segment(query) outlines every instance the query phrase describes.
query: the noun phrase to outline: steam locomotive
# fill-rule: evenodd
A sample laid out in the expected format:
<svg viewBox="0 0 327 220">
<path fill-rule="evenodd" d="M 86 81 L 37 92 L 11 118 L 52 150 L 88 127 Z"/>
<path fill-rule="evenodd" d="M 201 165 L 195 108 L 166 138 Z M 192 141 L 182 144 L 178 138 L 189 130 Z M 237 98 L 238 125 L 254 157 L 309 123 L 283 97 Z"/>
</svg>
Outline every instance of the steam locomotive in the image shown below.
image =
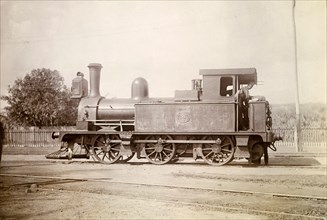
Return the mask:
<svg viewBox="0 0 327 220">
<path fill-rule="evenodd" d="M 108 99 L 101 96 L 99 91 L 100 73 L 103 65 L 91 62 L 88 66 L 90 73 L 90 91 L 88 95 L 88 82 L 79 71 L 72 83 L 72 98 L 79 99 L 78 116 L 75 130 L 55 132 L 51 136 L 60 140 L 62 145 L 60 150 L 46 156 L 48 158 L 55 158 L 92 157 L 99 162 L 109 164 L 117 162 L 127 162 L 136 154 L 138 158 L 146 158 L 151 163 L 160 165 L 176 161 L 181 157 L 191 157 L 195 159 L 202 159 L 208 164 L 218 166 L 224 165 L 230 162 L 235 158 L 247 158 L 250 163 L 260 164 L 263 156 L 265 164 L 268 164 L 268 148 L 275 150 L 274 143 L 278 139 L 272 131 L 271 113 L 268 101 L 262 96 L 250 96 L 249 91 L 257 81 L 257 73 L 255 68 L 229 69 L 200 69 L 201 79 L 193 79 L 191 90 L 176 90 L 174 98 L 153 98 L 149 97 L 147 81 L 143 78 L 136 78 L 131 84 L 131 98 L 116 98 Z"/>
</svg>

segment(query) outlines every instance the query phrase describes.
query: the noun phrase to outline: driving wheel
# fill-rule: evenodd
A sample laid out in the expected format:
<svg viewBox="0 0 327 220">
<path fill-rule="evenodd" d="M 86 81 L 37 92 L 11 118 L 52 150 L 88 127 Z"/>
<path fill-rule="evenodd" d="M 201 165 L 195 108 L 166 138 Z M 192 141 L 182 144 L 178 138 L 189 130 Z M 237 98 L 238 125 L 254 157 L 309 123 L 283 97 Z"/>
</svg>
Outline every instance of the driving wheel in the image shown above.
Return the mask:
<svg viewBox="0 0 327 220">
<path fill-rule="evenodd" d="M 148 140 L 156 140 L 156 143 L 146 143 L 144 148 L 146 159 L 147 157 L 148 161 L 154 164 L 160 165 L 165 164 L 169 162 L 174 158 L 176 151 L 176 147 L 174 143 L 166 143 L 166 140 L 173 140 L 171 136 L 167 135 L 152 135 L 154 136 L 149 136 L 145 139 Z"/>
<path fill-rule="evenodd" d="M 98 135 L 95 139 L 92 146 L 92 152 L 95 159 L 100 162 L 106 164 L 110 164 L 114 163 L 119 160 L 121 156 L 120 153 L 121 144 L 119 141 L 120 139 L 118 135 Z"/>
<path fill-rule="evenodd" d="M 211 165 L 218 166 L 224 165 L 228 163 L 233 160 L 233 159 L 235 148 L 234 144 L 232 140 L 229 136 L 206 136 L 201 139 L 204 140 L 213 140 L 216 142 L 214 143 L 203 143 L 202 146 L 202 154 L 201 156 L 205 162 Z"/>
</svg>

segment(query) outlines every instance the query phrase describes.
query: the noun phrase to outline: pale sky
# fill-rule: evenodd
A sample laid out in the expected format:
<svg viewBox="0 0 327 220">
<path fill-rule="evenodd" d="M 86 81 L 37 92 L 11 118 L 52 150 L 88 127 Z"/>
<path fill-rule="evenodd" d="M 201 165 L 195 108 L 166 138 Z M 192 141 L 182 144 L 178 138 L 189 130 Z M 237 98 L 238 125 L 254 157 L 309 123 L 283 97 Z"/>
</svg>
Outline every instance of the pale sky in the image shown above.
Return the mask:
<svg viewBox="0 0 327 220">
<path fill-rule="evenodd" d="M 217 68 L 232 68 L 253 67 L 257 68 L 259 84 L 253 90 L 251 95 L 264 95 L 272 104 L 295 103 L 295 84 L 294 43 L 292 21 L 292 1 L 130 1 L 1 1 L 1 95 L 7 94 L 7 88 L 19 77 L 23 77 L 34 68 L 48 68 L 58 70 L 65 79 L 65 83 L 68 87 L 78 71 L 84 72 L 88 80 L 88 64 L 94 62 L 103 64 L 100 87 L 101 95 L 108 97 L 130 97 L 130 86 L 135 77 L 142 76 L 148 80 L 150 97 L 173 97 L 175 90 L 191 89 L 191 79 L 200 78 L 198 69 Z M 298 1 L 296 5 L 296 15 L 298 50 L 298 65 L 300 96 L 300 103 L 317 102 L 326 103 L 326 1 Z"/>
</svg>

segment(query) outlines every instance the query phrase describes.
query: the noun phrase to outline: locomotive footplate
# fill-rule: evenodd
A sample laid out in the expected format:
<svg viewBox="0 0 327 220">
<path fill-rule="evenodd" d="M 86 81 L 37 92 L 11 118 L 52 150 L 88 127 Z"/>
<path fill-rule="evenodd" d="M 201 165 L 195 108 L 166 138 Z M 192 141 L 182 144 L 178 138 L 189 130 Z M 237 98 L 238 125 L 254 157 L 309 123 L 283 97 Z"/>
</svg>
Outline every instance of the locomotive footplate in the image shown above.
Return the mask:
<svg viewBox="0 0 327 220">
<path fill-rule="evenodd" d="M 166 143 L 183 144 L 213 144 L 217 143 L 217 140 L 162 140 L 161 139 L 162 143 Z M 158 143 L 158 140 L 134 140 L 133 143 L 137 144 L 148 143 Z"/>
</svg>

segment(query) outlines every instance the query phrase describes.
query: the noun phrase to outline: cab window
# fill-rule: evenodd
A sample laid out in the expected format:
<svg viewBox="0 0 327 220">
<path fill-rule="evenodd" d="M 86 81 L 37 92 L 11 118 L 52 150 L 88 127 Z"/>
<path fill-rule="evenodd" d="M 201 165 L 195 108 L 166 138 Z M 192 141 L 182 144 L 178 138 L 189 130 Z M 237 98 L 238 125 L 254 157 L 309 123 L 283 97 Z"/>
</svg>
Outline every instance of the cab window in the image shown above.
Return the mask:
<svg viewBox="0 0 327 220">
<path fill-rule="evenodd" d="M 220 80 L 220 96 L 227 96 L 225 97 L 232 96 L 233 94 L 233 88 L 234 90 L 233 82 L 233 78 L 231 77 L 221 77 Z"/>
</svg>

